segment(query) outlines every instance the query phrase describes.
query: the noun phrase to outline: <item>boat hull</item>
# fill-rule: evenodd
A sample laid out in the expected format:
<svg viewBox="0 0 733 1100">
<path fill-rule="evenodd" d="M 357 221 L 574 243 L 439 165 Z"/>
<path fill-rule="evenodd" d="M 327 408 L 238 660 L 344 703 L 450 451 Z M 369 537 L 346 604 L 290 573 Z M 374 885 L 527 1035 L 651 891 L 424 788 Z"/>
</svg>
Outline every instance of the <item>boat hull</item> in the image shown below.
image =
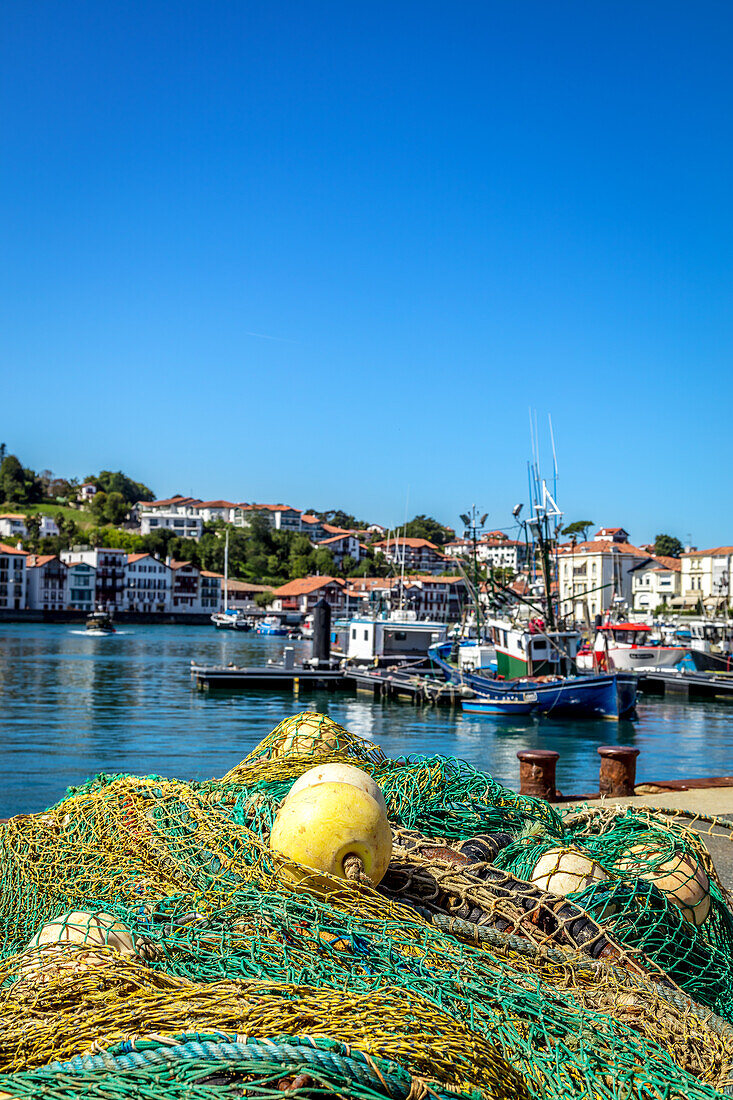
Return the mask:
<svg viewBox="0 0 733 1100">
<path fill-rule="evenodd" d="M 480 698 L 473 700 L 461 700 L 462 711 L 469 714 L 511 717 L 531 715 L 537 711 L 537 703 L 530 701 L 499 699 Z M 525 693 L 517 693 L 521 695 Z"/>
<path fill-rule="evenodd" d="M 665 668 L 673 668 L 688 655 L 689 649 L 682 647 L 656 647 L 652 646 L 638 647 L 628 647 L 610 646 L 607 650 L 599 651 L 589 654 L 580 654 L 577 659 L 579 667 L 599 671 L 647 671 Z"/>
</svg>

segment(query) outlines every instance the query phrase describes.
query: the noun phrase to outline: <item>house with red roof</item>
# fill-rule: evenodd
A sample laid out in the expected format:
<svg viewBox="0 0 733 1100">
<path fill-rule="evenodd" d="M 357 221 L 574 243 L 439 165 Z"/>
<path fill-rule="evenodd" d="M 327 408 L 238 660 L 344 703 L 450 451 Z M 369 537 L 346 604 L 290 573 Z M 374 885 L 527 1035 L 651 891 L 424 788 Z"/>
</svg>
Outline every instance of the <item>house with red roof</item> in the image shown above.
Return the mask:
<svg viewBox="0 0 733 1100">
<path fill-rule="evenodd" d="M 235 508 L 233 514 L 233 522 L 235 526 L 246 527 L 250 525 L 254 515 L 263 516 L 274 530 L 302 531 L 301 510 L 282 504 L 260 504 L 238 503 Z"/>
<path fill-rule="evenodd" d="M 633 597 L 633 569 L 649 559 L 646 551 L 614 536 L 614 532 L 626 534 L 621 529 L 601 528 L 602 537 L 582 542 L 562 544 L 557 548 L 558 572 L 558 591 L 561 614 L 579 622 L 592 621 L 596 614 L 602 614 L 612 606 L 615 600 L 624 602 L 631 608 Z"/>
<path fill-rule="evenodd" d="M 26 560 L 26 606 L 30 609 L 48 611 L 64 610 L 68 605 L 68 567 L 58 556 L 29 554 Z"/>
<path fill-rule="evenodd" d="M 133 553 L 127 555 L 124 609 L 132 612 L 153 613 L 165 613 L 171 610 L 173 579 L 173 572 L 171 566 L 148 553 Z"/>
<path fill-rule="evenodd" d="M 374 552 L 383 556 L 399 570 L 403 565 L 406 570 L 413 571 L 417 570 L 428 573 L 442 573 L 450 564 L 450 560 L 435 544 L 423 538 L 406 537 L 402 536 L 378 541 L 373 544 Z"/>
<path fill-rule="evenodd" d="M 180 537 L 198 539 L 202 535 L 204 519 L 198 508 L 203 502 L 196 498 L 188 497 L 177 494 L 171 498 L 149 502 L 138 502 L 136 507 L 140 522 L 140 531 L 143 536 L 162 529 L 170 530 Z"/>
<path fill-rule="evenodd" d="M 273 590 L 273 608 L 277 611 L 287 611 L 305 614 L 311 612 L 320 599 L 324 599 L 330 604 L 332 616 L 347 614 L 350 609 L 346 583 L 341 579 L 328 576 L 312 576 L 294 580 Z"/>
<path fill-rule="evenodd" d="M 354 532 L 344 532 L 339 534 L 330 535 L 317 543 L 316 548 L 330 551 L 333 555 L 335 564 L 340 568 L 346 555 L 352 557 L 357 564 L 367 556 L 366 547 L 362 545 Z"/>
<path fill-rule="evenodd" d="M 0 542 L 0 609 L 9 610 L 20 610 L 26 606 L 26 561 L 29 555 L 21 549 Z"/>
</svg>

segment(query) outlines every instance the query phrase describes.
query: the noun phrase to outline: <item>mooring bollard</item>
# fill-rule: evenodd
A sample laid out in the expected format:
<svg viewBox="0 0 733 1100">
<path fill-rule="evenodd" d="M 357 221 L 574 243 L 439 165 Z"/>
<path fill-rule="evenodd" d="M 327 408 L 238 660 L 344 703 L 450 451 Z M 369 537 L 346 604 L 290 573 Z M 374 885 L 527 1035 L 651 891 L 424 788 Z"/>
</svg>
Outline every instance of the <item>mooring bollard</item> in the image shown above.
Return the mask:
<svg viewBox="0 0 733 1100">
<path fill-rule="evenodd" d="M 636 767 L 636 759 L 639 754 L 639 749 L 625 746 L 600 746 L 597 751 L 601 757 L 599 780 L 599 791 L 602 795 L 617 796 L 634 795 Z"/>
<path fill-rule="evenodd" d="M 556 764 L 560 754 L 552 750 L 527 750 L 519 750 L 516 755 L 520 762 L 520 794 L 541 798 L 552 801 L 557 795 L 555 783 Z"/>
</svg>

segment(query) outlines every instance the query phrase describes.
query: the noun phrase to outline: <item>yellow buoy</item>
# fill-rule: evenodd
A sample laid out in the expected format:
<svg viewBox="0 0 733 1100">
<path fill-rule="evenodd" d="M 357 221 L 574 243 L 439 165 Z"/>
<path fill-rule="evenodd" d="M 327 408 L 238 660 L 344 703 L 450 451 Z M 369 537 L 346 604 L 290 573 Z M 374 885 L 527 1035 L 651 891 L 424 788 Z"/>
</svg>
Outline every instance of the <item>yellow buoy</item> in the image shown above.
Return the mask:
<svg viewBox="0 0 733 1100">
<path fill-rule="evenodd" d="M 289 754 L 308 755 L 319 749 L 334 751 L 352 744 L 354 739 L 346 729 L 325 715 L 310 711 L 306 711 L 289 717 L 278 725 L 264 744 L 268 745 L 267 754 L 271 759 Z"/>
<path fill-rule="evenodd" d="M 388 867 L 392 852 L 392 835 L 385 811 L 376 800 L 359 788 L 347 783 L 325 782 L 303 789 L 287 799 L 278 812 L 270 837 L 270 847 L 296 864 L 343 879 L 347 878 L 345 860 L 350 856 L 357 856 L 367 877 L 375 884 L 381 881 Z M 282 872 L 293 881 L 303 879 L 305 872 L 290 865 Z"/>
<path fill-rule="evenodd" d="M 595 882 L 607 880 L 609 875 L 600 864 L 578 848 L 558 846 L 545 851 L 538 860 L 529 879 L 541 889 L 551 893 L 563 896 L 583 890 Z"/>
<path fill-rule="evenodd" d="M 325 782 L 346 783 L 359 788 L 372 797 L 387 814 L 387 809 L 383 794 L 380 788 L 371 776 L 366 772 L 350 764 L 336 762 L 317 766 L 304 773 L 296 780 L 287 797 L 291 798 L 302 790 Z"/>
<path fill-rule="evenodd" d="M 673 903 L 679 908 L 687 921 L 697 926 L 704 922 L 710 911 L 710 884 L 706 873 L 697 858 L 691 853 L 675 851 L 669 856 L 668 849 L 638 843 L 629 849 L 628 854 L 615 864 L 619 872 L 652 882 Z"/>
</svg>

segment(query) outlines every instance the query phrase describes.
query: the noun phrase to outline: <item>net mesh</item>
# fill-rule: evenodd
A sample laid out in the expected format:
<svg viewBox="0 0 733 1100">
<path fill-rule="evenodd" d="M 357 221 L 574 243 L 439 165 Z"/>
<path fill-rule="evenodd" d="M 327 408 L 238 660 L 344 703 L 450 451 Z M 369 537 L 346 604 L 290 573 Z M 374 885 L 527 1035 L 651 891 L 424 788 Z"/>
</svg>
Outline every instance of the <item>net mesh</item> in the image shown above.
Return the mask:
<svg viewBox="0 0 733 1100">
<path fill-rule="evenodd" d="M 43 814 L 15 817 L 0 827 L 0 1096 L 101 1097 L 328 1096 L 463 1097 L 712 1097 L 729 1088 L 732 1077 L 731 916 L 708 853 L 696 834 L 649 811 L 559 810 L 515 794 L 465 763 L 442 757 L 387 758 L 375 744 L 355 737 L 325 716 L 307 712 L 286 720 L 222 779 L 195 783 L 155 776 L 101 775 L 74 789 Z M 374 778 L 384 792 L 394 836 L 393 861 L 380 885 L 308 872 L 295 882 L 283 857 L 268 847 L 277 808 L 302 772 L 327 762 L 355 764 Z"/>
</svg>

